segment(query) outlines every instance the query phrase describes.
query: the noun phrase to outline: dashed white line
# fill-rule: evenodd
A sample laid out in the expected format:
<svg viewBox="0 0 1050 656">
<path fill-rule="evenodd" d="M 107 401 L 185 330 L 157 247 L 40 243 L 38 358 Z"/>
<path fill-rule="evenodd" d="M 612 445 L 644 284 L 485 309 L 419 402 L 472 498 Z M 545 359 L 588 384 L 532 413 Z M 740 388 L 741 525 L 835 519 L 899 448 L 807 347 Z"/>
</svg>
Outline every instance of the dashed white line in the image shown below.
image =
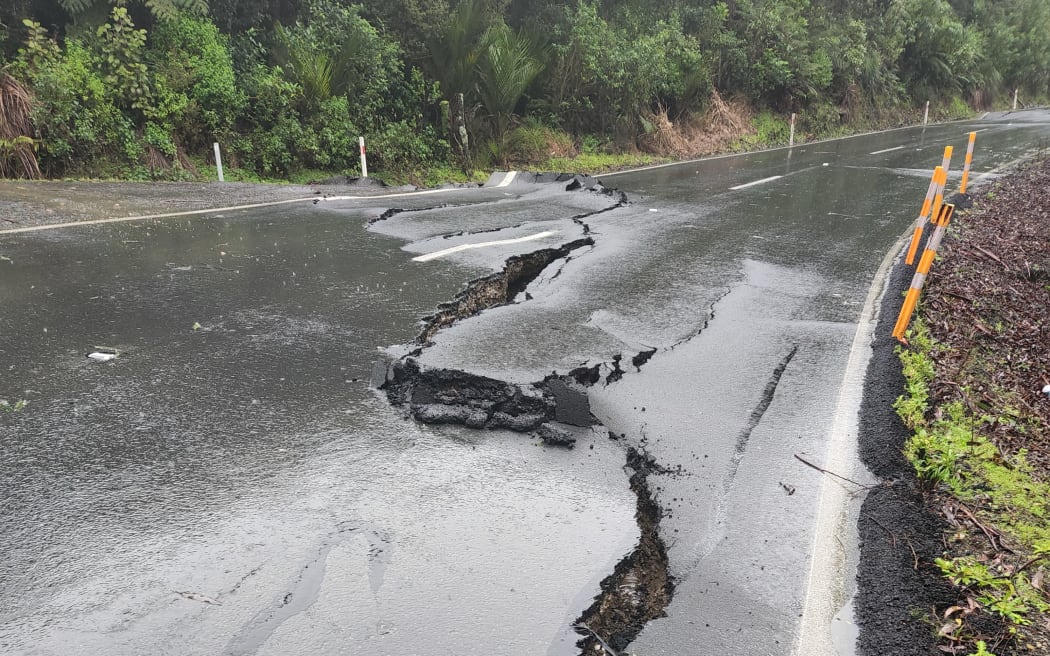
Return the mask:
<svg viewBox="0 0 1050 656">
<path fill-rule="evenodd" d="M 885 149 L 876 151 L 869 153 L 871 155 L 877 155 L 890 152 L 901 150 L 906 147 L 902 145 L 903 146 L 899 146 Z"/>
<path fill-rule="evenodd" d="M 731 190 L 737 190 L 746 188 L 762 184 L 784 177 L 780 175 L 777 175 L 766 178 L 735 186 L 728 188 Z"/>
<path fill-rule="evenodd" d="M 463 244 L 443 250 L 425 254 L 412 258 L 413 261 L 420 262 L 425 262 L 458 252 L 490 246 L 520 243 L 542 239 L 557 234 L 553 231 L 545 231 L 532 235 L 518 238 L 475 243 Z"/>
</svg>

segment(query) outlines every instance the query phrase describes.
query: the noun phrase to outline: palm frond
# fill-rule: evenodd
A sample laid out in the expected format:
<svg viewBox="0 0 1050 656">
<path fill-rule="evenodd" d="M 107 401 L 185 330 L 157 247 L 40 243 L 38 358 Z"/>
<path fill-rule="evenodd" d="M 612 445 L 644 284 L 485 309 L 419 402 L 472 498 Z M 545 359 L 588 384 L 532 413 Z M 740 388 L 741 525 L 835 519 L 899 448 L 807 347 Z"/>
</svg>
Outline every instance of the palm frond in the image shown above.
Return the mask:
<svg viewBox="0 0 1050 656">
<path fill-rule="evenodd" d="M 40 177 L 40 171 L 35 155 L 36 142 L 32 137 L 32 97 L 27 88 L 5 70 L 0 68 L 0 176 L 7 177 L 14 175 L 35 178 Z M 12 160 L 16 160 L 19 166 L 11 165 Z"/>
</svg>

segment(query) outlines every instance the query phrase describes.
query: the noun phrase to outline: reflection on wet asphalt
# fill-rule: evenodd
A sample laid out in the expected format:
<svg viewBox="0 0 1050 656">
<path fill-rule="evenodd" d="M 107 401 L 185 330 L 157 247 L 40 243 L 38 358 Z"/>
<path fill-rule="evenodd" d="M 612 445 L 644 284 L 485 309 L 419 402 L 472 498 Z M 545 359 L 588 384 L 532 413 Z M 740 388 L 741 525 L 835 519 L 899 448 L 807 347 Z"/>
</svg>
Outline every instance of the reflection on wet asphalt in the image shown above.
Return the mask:
<svg viewBox="0 0 1050 656">
<path fill-rule="evenodd" d="M 588 231 L 596 246 L 552 264 L 517 300 L 441 331 L 420 361 L 521 383 L 657 348 L 651 360 L 590 391 L 595 415 L 674 472 L 649 481 L 665 514 L 661 527 L 679 587 L 665 618 L 651 622 L 631 648 L 639 653 L 680 654 L 701 643 L 722 654 L 793 654 L 804 599 L 820 480 L 791 455 L 821 456 L 856 322 L 880 261 L 913 219 L 941 147 L 964 144 L 968 123 L 883 134 L 606 177 L 603 183 L 626 191 L 632 205 L 605 212 L 614 197 L 519 181 L 509 187 L 387 201 L 337 202 L 0 237 L 0 399 L 30 402 L 20 413 L 0 413 L 0 591 L 0 652 L 45 654 L 408 654 L 575 653 L 570 625 L 598 591 L 598 583 L 637 540 L 634 497 L 625 483 L 623 445 L 595 433 L 571 451 L 544 447 L 528 435 L 415 425 L 366 385 L 378 349 L 406 343 L 418 333 L 419 318 L 513 254 L 567 243 Z M 1048 133 L 1046 125 L 984 122 L 975 162 L 980 173 L 1019 157 Z M 415 264 L 411 257 L 461 244 L 513 239 L 546 231 L 556 233 L 543 241 L 485 246 Z M 99 346 L 118 351 L 118 358 L 101 364 L 83 356 Z M 365 228 L 390 207 L 434 209 L 399 213 Z M 850 582 L 830 595 L 843 604 Z"/>
<path fill-rule="evenodd" d="M 602 576 L 634 539 L 633 498 L 622 485 L 620 452 L 604 443 L 569 454 L 552 452 L 526 437 L 424 429 L 404 420 L 366 384 L 378 348 L 407 341 L 417 332 L 416 321 L 481 270 L 446 265 L 421 277 L 397 241 L 365 232 L 363 223 L 383 209 L 360 211 L 309 208 L 256 211 L 226 217 L 69 230 L 0 240 L 5 265 L 0 283 L 1 399 L 28 399 L 24 412 L 0 417 L 2 520 L 0 580 L 7 602 L 0 614 L 0 650 L 5 653 L 94 654 L 340 653 L 412 653 L 423 631 L 441 651 L 469 654 L 480 644 L 514 644 L 532 652 L 567 634 L 571 602 L 583 607 Z M 120 351 L 116 360 L 98 364 L 83 356 L 99 345 Z"/>
</svg>

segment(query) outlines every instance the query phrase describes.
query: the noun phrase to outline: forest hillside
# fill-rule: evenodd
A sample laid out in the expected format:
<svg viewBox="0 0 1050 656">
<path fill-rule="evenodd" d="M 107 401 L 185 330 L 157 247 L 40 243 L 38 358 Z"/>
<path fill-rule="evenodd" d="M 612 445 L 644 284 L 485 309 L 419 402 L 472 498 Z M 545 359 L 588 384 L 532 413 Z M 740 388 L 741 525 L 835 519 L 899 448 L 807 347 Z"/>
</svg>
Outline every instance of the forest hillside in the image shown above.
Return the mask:
<svg viewBox="0 0 1050 656">
<path fill-rule="evenodd" d="M 370 170 L 383 179 L 417 181 L 470 176 L 477 168 L 514 166 L 553 167 L 573 156 L 596 167 L 785 143 L 791 113 L 795 113 L 800 140 L 920 120 L 927 100 L 935 117 L 948 118 L 1012 102 L 1016 90 L 1023 106 L 1050 95 L 1050 4 L 1044 0 L 312 0 L 6 0 L 0 7 L 0 176 L 192 179 L 206 174 L 214 142 L 221 143 L 228 169 L 241 179 L 289 179 L 358 172 L 358 137 L 367 138 Z"/>
</svg>

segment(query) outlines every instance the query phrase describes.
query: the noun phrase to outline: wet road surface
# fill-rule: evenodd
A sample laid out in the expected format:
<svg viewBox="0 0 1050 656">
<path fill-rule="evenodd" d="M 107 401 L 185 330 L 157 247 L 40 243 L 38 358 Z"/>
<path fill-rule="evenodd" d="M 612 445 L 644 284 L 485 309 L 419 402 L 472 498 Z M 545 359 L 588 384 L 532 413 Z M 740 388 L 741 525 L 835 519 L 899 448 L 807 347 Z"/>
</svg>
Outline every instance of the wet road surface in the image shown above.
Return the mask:
<svg viewBox="0 0 1050 656">
<path fill-rule="evenodd" d="M 610 176 L 602 182 L 625 191 L 631 204 L 618 208 L 616 197 L 518 177 L 507 186 L 386 200 L 337 200 L 190 218 L 73 228 L 0 237 L 0 399 L 30 401 L 21 412 L 0 414 L 0 532 L 1 652 L 47 654 L 407 654 L 576 653 L 571 625 L 639 536 L 623 464 L 626 445 L 642 448 L 667 471 L 650 476 L 677 591 L 663 618 L 650 623 L 628 649 L 635 654 L 694 654 L 698 644 L 720 654 L 834 653 L 828 625 L 848 624 L 848 613 L 834 618 L 851 593 L 852 505 L 837 506 L 825 480 L 795 454 L 863 480 L 850 454 L 848 374 L 874 276 L 916 212 L 944 145 L 955 145 L 957 170 L 968 130 L 979 129 L 975 171 L 987 172 L 1031 151 L 1050 135 L 1047 116 L 1028 114 L 882 134 Z M 575 450 L 549 448 L 526 434 L 416 425 L 366 384 L 374 359 L 401 355 L 418 330 L 417 319 L 511 255 L 570 242 L 587 233 L 594 243 L 549 266 L 516 300 L 440 331 L 419 362 L 525 384 L 588 364 L 608 374 L 617 355 L 625 359 L 623 379 L 589 388 L 593 412 L 617 442 L 598 429 L 580 431 Z M 93 363 L 83 355 L 101 345 L 121 352 L 111 363 Z M 489 241 L 503 242 L 414 262 L 418 255 Z M 657 349 L 642 367 L 625 366 L 632 355 Z M 392 206 L 406 210 L 364 227 Z"/>
</svg>

